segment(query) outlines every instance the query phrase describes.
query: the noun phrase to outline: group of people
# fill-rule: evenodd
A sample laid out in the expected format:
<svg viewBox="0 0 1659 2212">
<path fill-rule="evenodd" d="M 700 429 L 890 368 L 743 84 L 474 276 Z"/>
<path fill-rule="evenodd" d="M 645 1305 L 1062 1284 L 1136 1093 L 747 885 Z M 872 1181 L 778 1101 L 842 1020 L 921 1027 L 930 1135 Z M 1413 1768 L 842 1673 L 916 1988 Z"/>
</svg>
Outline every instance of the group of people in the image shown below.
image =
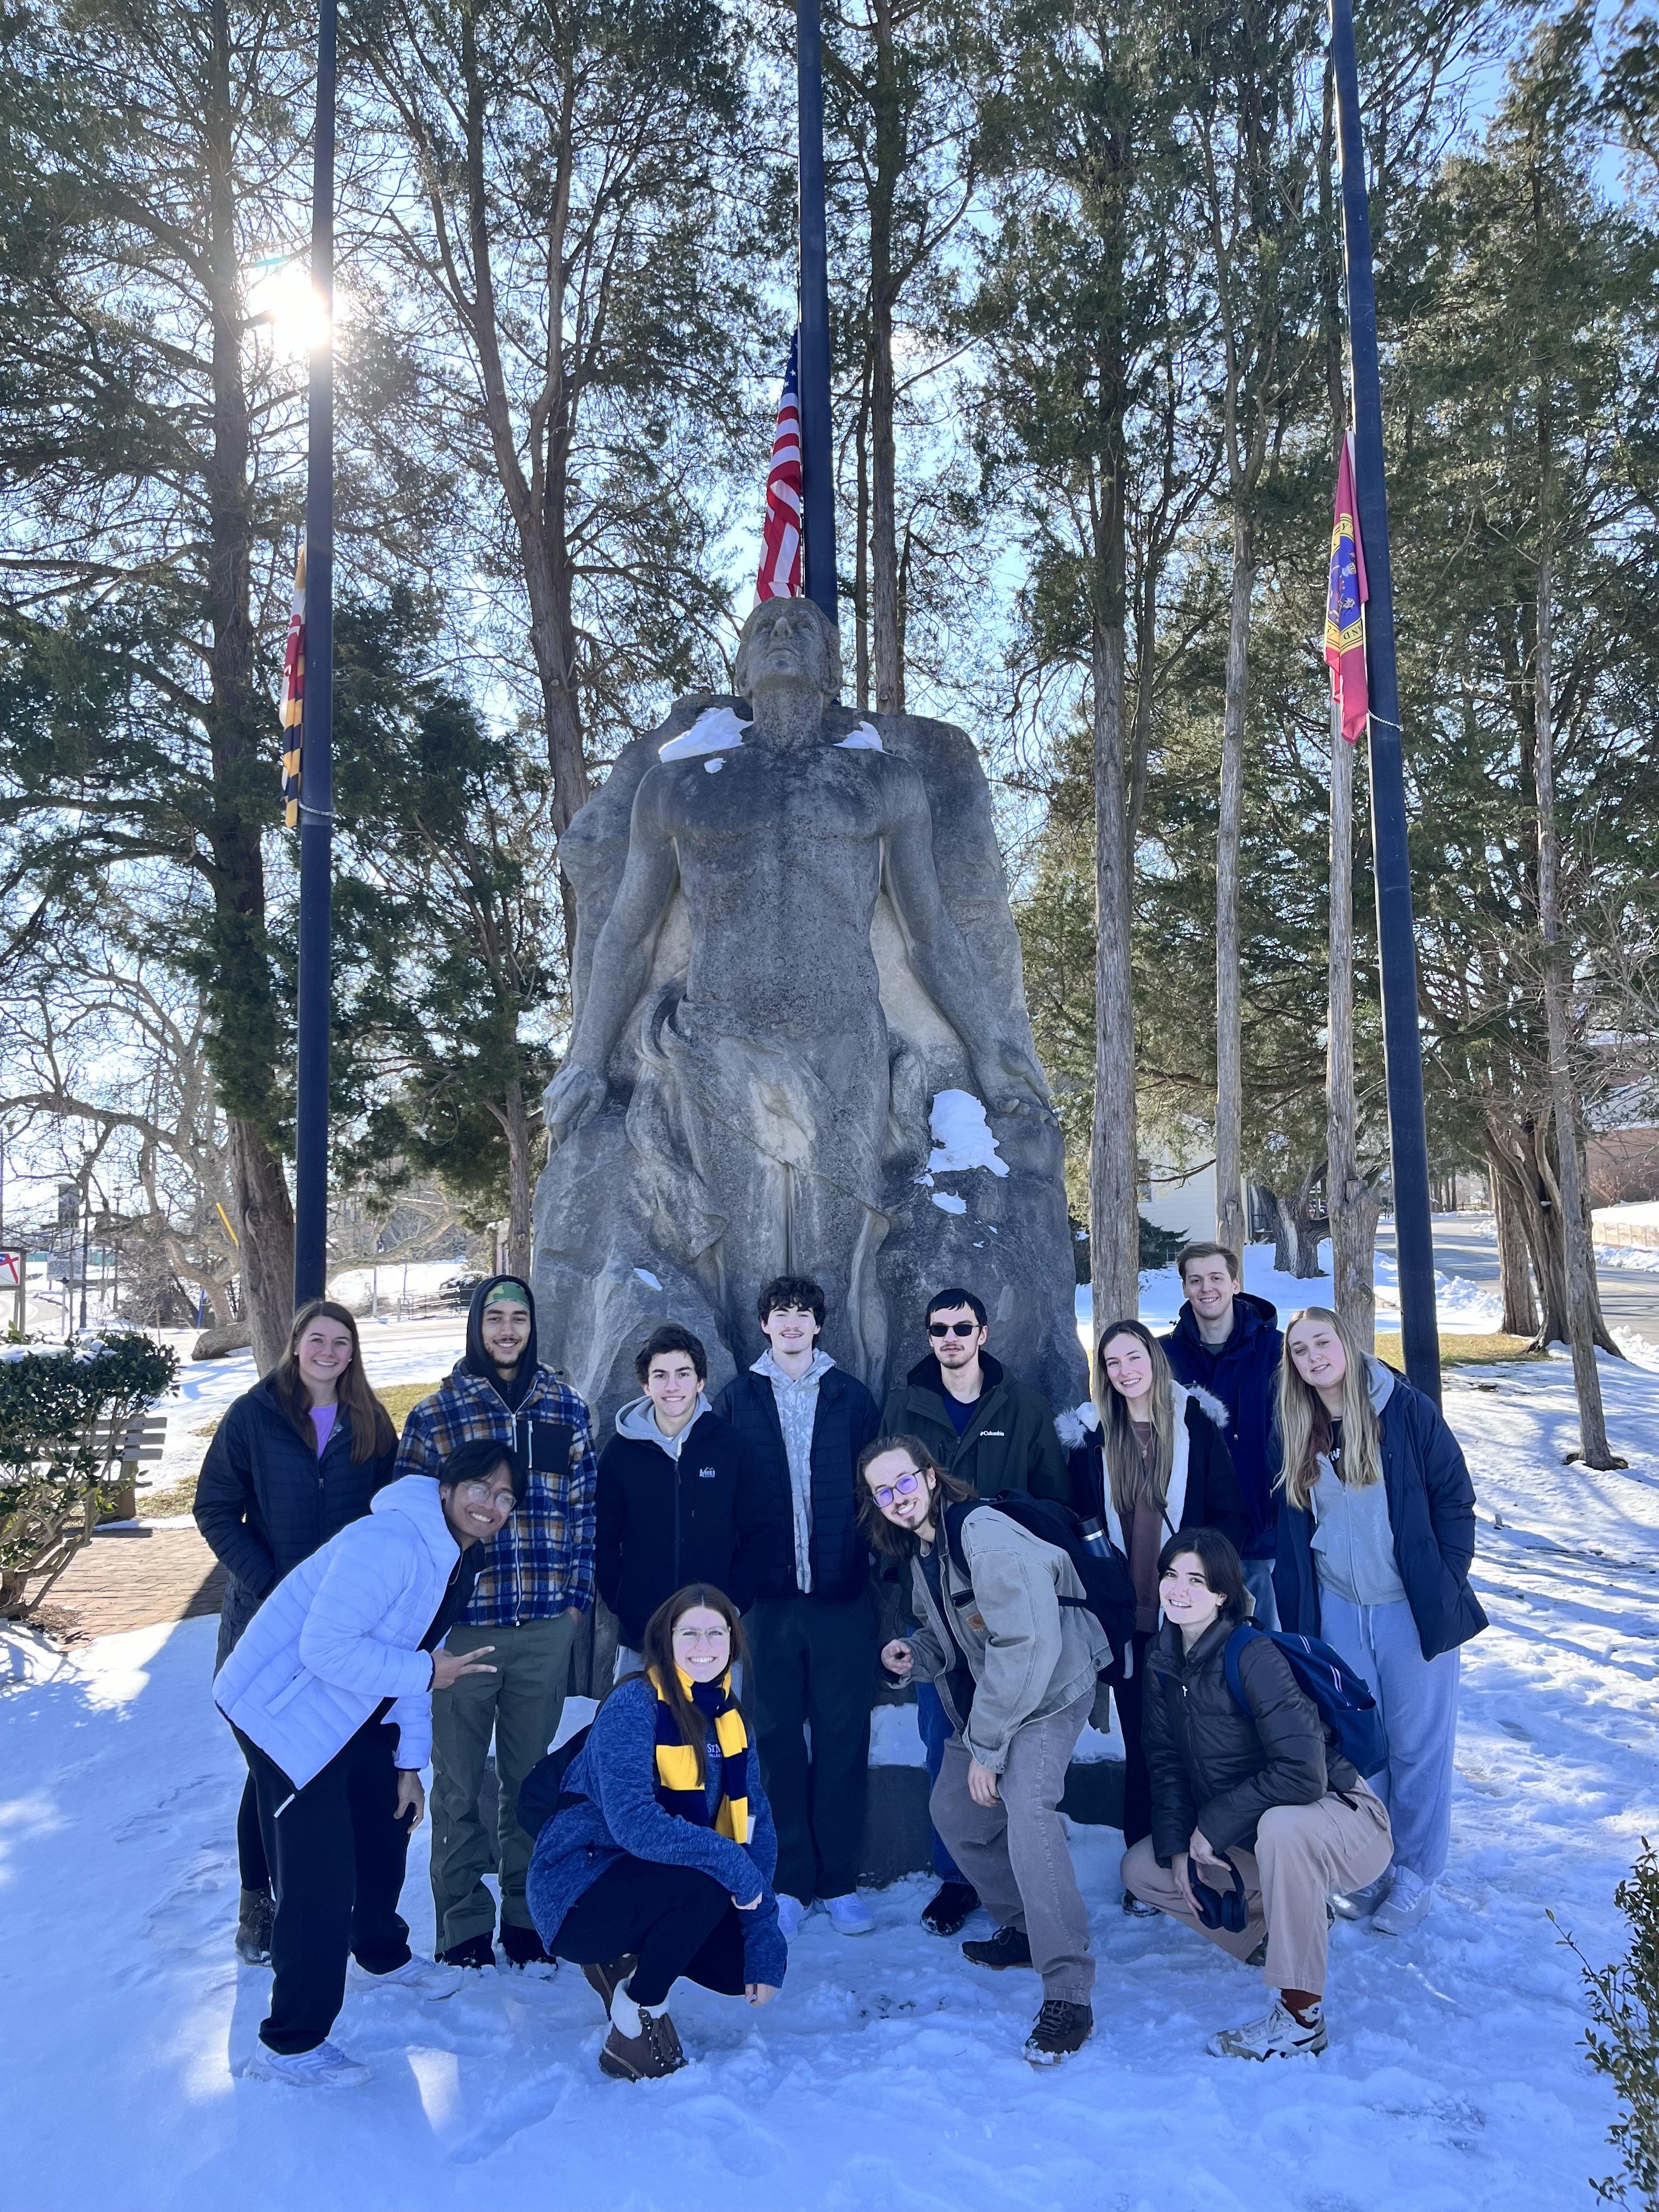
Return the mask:
<svg viewBox="0 0 1659 2212">
<path fill-rule="evenodd" d="M 780 1275 L 758 1297 L 763 1353 L 710 1401 L 706 1347 L 685 1328 L 663 1324 L 638 1349 L 639 1388 L 597 1451 L 587 1407 L 538 1358 L 534 1297 L 517 1277 L 491 1276 L 474 1293 L 462 1361 L 396 1434 L 365 1378 L 354 1320 L 328 1301 L 298 1314 L 286 1358 L 226 1414 L 198 1482 L 197 1521 L 228 1570 L 214 1692 L 249 1768 L 238 1825 L 240 1956 L 272 1967 L 272 1997 L 249 2071 L 298 2084 L 342 2085 L 367 2076 L 331 2039 L 349 1972 L 428 2000 L 451 1996 L 468 1969 L 580 1965 L 608 2019 L 600 2068 L 619 2079 L 659 2078 L 686 2063 L 666 2002 L 680 1978 L 759 2006 L 782 1986 L 789 1946 L 814 1908 L 849 1937 L 876 1924 L 857 1889 L 874 1692 L 915 1685 L 939 1881 L 922 1921 L 951 1937 L 982 1906 L 993 1929 L 961 1945 L 974 1966 L 1035 1969 L 1043 1988 L 1026 2056 L 1052 2064 L 1088 2039 L 1096 1960 L 1060 1802 L 1080 1733 L 1116 1714 L 1124 1741 L 1123 1910 L 1182 1920 L 1263 1972 L 1275 1997 L 1266 2016 L 1213 2039 L 1217 2054 L 1258 2058 L 1323 2051 L 1327 1931 L 1334 1911 L 1399 1936 L 1422 1921 L 1447 1857 L 1459 1645 L 1486 1624 L 1470 1587 L 1474 1496 L 1460 1449 L 1432 1403 L 1365 1352 L 1335 1314 L 1310 1307 L 1279 1333 L 1273 1308 L 1243 1291 L 1237 1255 L 1203 1243 L 1179 1255 L 1186 1303 L 1167 1337 L 1127 1318 L 1098 1333 L 1090 1403 L 1061 1418 L 993 1357 L 984 1302 L 957 1285 L 928 1302 L 926 1352 L 881 1404 L 821 1350 L 825 1297 L 809 1278 Z M 590 1724 L 556 1747 L 578 1631 L 599 1596 L 617 1625 L 612 1680 Z M 398 1905 L 430 1761 L 434 1958 L 416 1957 Z M 1381 1723 L 1364 1774 L 1322 1695 L 1323 1668 Z"/>
</svg>

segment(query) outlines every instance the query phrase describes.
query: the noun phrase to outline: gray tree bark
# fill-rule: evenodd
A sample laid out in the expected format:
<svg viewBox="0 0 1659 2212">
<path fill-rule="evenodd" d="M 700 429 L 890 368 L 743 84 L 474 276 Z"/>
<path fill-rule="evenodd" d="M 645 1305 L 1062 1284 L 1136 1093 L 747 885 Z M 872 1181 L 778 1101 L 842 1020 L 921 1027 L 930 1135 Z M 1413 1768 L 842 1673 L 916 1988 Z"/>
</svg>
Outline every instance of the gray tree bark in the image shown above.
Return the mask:
<svg viewBox="0 0 1659 2212">
<path fill-rule="evenodd" d="M 1128 753 L 1125 708 L 1125 631 L 1121 623 L 1096 625 L 1092 653 L 1097 896 L 1096 1024 L 1097 1050 L 1091 1160 L 1091 1273 L 1096 1334 L 1109 1322 L 1137 1315 L 1139 1304 L 1139 1228 L 1134 1037 L 1130 954 L 1133 856 L 1127 813 Z"/>
<path fill-rule="evenodd" d="M 1374 1253 L 1379 1207 L 1372 1188 L 1358 1170 L 1354 1083 L 1352 870 L 1353 800 L 1357 749 L 1341 736 L 1340 704 L 1332 700 L 1327 1087 L 1327 1193 L 1335 1309 L 1368 1349 L 1375 1347 Z"/>
<path fill-rule="evenodd" d="M 1231 619 L 1225 664 L 1225 692 L 1217 844 L 1216 939 L 1216 1169 L 1218 1242 L 1242 1254 L 1245 1241 L 1242 1146 L 1242 994 L 1239 903 L 1239 868 L 1250 607 L 1255 571 L 1251 524 L 1242 503 L 1234 514 Z"/>
</svg>

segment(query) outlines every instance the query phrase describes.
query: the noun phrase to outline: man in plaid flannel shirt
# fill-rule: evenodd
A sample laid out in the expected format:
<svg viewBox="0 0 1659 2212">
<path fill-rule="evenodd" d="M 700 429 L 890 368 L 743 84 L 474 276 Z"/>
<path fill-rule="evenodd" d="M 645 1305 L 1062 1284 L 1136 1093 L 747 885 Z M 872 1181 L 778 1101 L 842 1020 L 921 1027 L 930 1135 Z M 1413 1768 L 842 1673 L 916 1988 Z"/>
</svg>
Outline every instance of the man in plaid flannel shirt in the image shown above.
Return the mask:
<svg viewBox="0 0 1659 2212">
<path fill-rule="evenodd" d="M 451 1965 L 494 1965 L 495 1904 L 483 1880 L 493 1856 L 477 1802 L 493 1735 L 499 1790 L 496 1854 L 501 1890 L 501 1942 L 509 1964 L 522 1966 L 546 1960 L 526 1902 L 525 1886 L 532 1844 L 516 1820 L 520 1786 L 557 1733 L 578 1623 L 594 1599 L 596 1467 L 588 1410 L 583 1401 L 538 1362 L 533 1295 L 519 1278 L 491 1276 L 473 1293 L 464 1358 L 438 1391 L 413 1407 L 404 1430 L 395 1474 L 434 1475 L 457 1445 L 473 1438 L 496 1439 L 514 1449 L 526 1476 L 523 1503 L 487 1547 L 469 1607 L 446 1641 L 451 1651 L 490 1648 L 488 1671 L 465 1677 L 434 1704 L 431 1870 L 439 1956 Z"/>
</svg>

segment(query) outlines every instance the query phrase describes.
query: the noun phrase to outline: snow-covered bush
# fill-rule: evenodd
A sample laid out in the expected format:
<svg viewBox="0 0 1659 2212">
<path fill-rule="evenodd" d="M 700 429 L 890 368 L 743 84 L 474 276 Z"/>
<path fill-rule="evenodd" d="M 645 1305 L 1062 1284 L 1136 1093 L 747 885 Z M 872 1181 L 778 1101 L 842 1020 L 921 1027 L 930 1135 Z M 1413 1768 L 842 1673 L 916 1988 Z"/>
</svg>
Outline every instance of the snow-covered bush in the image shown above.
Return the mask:
<svg viewBox="0 0 1659 2212">
<path fill-rule="evenodd" d="M 88 1508 L 106 1485 L 126 1423 L 155 1401 L 176 1379 L 177 1355 L 137 1332 L 112 1331 L 59 1347 L 12 1343 L 0 1352 L 0 1617 L 21 1612 L 27 1578 L 59 1565 L 84 1532 Z"/>
<path fill-rule="evenodd" d="M 1645 1840 L 1632 1874 L 1619 1884 L 1614 1899 L 1631 1930 L 1631 1945 L 1625 1955 L 1601 1970 L 1583 1963 L 1593 2024 L 1583 2039 L 1593 2068 L 1608 2077 L 1622 2107 L 1621 2116 L 1609 2130 L 1608 2140 L 1621 2155 L 1622 2172 L 1593 2184 L 1603 2201 L 1634 2203 L 1644 2212 L 1659 2212 L 1659 1852 Z"/>
</svg>

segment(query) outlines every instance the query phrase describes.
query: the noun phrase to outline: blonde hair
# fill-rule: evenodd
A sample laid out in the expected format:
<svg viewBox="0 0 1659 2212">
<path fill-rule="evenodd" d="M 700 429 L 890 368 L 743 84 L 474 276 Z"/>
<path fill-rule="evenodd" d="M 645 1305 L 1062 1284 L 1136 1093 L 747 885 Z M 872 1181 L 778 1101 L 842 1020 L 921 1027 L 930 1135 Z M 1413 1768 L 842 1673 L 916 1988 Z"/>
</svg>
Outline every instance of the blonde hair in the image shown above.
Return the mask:
<svg viewBox="0 0 1659 2212">
<path fill-rule="evenodd" d="M 1173 1462 L 1177 1401 L 1174 1376 L 1164 1351 L 1154 1335 L 1139 1320 L 1125 1319 L 1107 1326 L 1097 1340 L 1094 1368 L 1094 1402 L 1100 1418 L 1108 1491 L 1112 1507 L 1121 1520 L 1128 1514 L 1145 1481 L 1152 1504 L 1162 1513 L 1167 1498 Z M 1104 1348 L 1110 1340 L 1126 1334 L 1146 1350 L 1152 1370 L 1151 1404 L 1154 1447 L 1152 1468 L 1145 1471 L 1139 1446 L 1132 1429 L 1127 1399 L 1109 1382 L 1105 1373 Z"/>
<path fill-rule="evenodd" d="M 1331 1309 L 1311 1305 L 1300 1310 L 1286 1323 L 1278 1389 L 1278 1416 L 1283 1456 L 1278 1486 L 1291 1506 L 1306 1510 L 1320 1473 L 1318 1462 L 1332 1447 L 1332 1418 L 1318 1392 L 1297 1373 L 1290 1354 L 1290 1332 L 1301 1322 L 1316 1322 L 1328 1327 L 1341 1343 L 1346 1362 L 1342 1407 L 1343 1444 L 1339 1477 L 1346 1486 L 1361 1490 L 1382 1480 L 1379 1424 L 1370 1398 L 1366 1352 L 1351 1328 Z"/>
</svg>

